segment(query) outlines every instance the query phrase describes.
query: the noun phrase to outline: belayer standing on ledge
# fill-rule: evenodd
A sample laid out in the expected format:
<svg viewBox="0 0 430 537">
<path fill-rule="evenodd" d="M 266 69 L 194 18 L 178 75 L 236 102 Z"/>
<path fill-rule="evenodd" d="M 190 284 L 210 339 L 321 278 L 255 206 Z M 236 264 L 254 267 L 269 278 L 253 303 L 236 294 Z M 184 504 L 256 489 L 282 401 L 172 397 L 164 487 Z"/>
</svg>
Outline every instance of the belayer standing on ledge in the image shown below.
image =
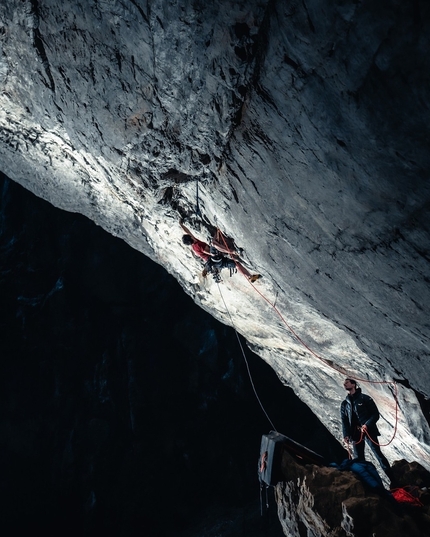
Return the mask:
<svg viewBox="0 0 430 537">
<path fill-rule="evenodd" d="M 381 451 L 377 438 L 380 434 L 376 424 L 380 415 L 377 407 L 373 399 L 369 396 L 362 393 L 355 380 L 347 378 L 344 382 L 344 388 L 348 391 L 348 395 L 341 405 L 341 416 L 344 440 L 347 443 L 352 443 L 353 449 L 353 458 L 365 460 L 364 450 L 365 448 L 365 441 L 372 450 L 374 454 L 386 475 L 391 479 L 391 469 L 388 461 Z"/>
<path fill-rule="evenodd" d="M 233 269 L 237 267 L 241 273 L 245 275 L 249 281 L 253 282 L 261 277 L 257 274 L 251 275 L 247 269 L 237 260 L 237 254 L 227 248 L 218 241 L 212 240 L 212 246 L 196 238 L 186 226 L 180 220 L 180 224 L 185 233 L 182 238 L 183 243 L 190 246 L 196 255 L 205 261 L 205 268 L 203 272 L 204 277 L 214 268 L 228 268 Z M 219 254 L 219 253 L 231 255 L 234 259 L 229 259 Z"/>
</svg>

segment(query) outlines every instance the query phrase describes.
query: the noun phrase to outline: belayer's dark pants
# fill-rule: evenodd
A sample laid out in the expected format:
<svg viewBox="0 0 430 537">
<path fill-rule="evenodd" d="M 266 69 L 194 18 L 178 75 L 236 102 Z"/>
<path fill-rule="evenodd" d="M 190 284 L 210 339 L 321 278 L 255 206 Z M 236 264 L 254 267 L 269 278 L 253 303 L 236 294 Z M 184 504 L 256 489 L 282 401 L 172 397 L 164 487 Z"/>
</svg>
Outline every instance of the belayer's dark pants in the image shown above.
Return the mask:
<svg viewBox="0 0 430 537">
<path fill-rule="evenodd" d="M 365 441 L 372 451 L 379 463 L 382 469 L 387 475 L 389 477 L 391 477 L 390 468 L 389 462 L 383 454 L 382 454 L 380 446 L 373 442 L 365 435 L 363 439 L 360 443 L 354 443 L 354 452 L 355 458 L 365 460 L 364 449 L 365 451 Z M 377 442 L 377 435 L 371 437 L 373 441 Z"/>
</svg>

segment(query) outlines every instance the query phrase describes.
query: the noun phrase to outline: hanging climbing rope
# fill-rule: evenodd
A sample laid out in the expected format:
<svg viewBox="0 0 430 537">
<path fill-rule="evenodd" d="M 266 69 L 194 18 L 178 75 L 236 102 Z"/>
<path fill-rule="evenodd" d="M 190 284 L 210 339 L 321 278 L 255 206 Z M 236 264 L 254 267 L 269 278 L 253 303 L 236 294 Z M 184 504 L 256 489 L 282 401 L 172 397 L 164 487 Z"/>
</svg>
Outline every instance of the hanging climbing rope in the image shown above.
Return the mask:
<svg viewBox="0 0 430 537">
<path fill-rule="evenodd" d="M 273 430 L 277 431 L 274 425 L 264 407 L 259 397 L 253 381 L 252 375 L 249 366 L 247 358 L 241 341 L 240 340 L 239 335 L 234 325 L 232 317 L 223 296 L 219 282 L 217 282 L 218 288 L 225 308 L 230 319 L 231 324 L 234 330 L 245 362 L 248 374 L 251 384 L 253 390 L 257 400 L 260 406 L 268 420 Z"/>
</svg>

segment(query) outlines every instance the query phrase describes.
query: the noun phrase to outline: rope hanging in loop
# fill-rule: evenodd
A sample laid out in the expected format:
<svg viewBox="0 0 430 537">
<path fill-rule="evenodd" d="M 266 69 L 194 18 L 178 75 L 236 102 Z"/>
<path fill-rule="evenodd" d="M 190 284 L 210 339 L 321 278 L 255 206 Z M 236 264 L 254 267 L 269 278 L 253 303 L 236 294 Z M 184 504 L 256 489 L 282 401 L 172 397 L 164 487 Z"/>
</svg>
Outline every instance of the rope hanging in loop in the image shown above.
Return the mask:
<svg viewBox="0 0 430 537">
<path fill-rule="evenodd" d="M 376 445 L 380 447 L 385 447 L 391 444 L 393 441 L 396 435 L 398 426 L 398 409 L 399 407 L 397 397 L 397 384 L 398 383 L 394 382 L 395 391 L 394 395 L 395 403 L 396 403 L 395 408 L 395 422 L 393 435 L 391 439 L 386 443 L 385 444 L 381 444 L 372 439 L 369 434 L 367 430 L 365 430 L 365 433 L 371 442 Z"/>
</svg>

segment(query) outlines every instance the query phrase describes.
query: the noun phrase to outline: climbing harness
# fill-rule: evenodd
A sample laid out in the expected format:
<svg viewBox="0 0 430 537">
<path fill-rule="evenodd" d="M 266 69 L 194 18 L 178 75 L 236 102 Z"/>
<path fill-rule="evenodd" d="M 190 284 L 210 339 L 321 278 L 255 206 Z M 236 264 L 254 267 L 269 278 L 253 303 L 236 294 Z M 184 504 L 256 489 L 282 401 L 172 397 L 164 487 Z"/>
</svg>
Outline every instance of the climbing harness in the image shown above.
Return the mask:
<svg viewBox="0 0 430 537">
<path fill-rule="evenodd" d="M 208 274 L 212 274 L 213 278 L 216 283 L 222 283 L 221 272 L 223 268 L 229 268 L 230 277 L 237 272 L 236 265 L 234 261 L 230 259 L 225 258 L 215 247 L 211 246 L 210 249 L 212 255 L 205 264 L 204 269 L 204 275 Z"/>
</svg>

